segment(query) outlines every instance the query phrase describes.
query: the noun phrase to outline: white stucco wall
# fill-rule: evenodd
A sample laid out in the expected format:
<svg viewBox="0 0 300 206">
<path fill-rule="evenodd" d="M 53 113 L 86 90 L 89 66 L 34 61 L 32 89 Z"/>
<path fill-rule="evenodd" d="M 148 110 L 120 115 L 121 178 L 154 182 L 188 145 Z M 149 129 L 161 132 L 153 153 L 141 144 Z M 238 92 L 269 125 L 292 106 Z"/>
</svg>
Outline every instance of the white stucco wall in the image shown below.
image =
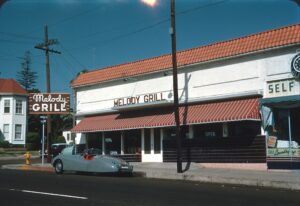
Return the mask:
<svg viewBox="0 0 300 206">
<path fill-rule="evenodd" d="M 209 63 L 191 65 L 179 70 L 178 79 L 179 98 L 180 102 L 197 102 L 235 97 L 238 97 L 261 94 L 264 98 L 269 97 L 267 94 L 268 86 L 271 82 L 289 79 L 294 79 L 300 95 L 300 85 L 299 80 L 295 80 L 291 73 L 291 61 L 300 48 L 291 47 L 267 51 L 260 53 L 243 56 L 230 59 L 217 61 Z M 152 93 L 163 93 L 163 97 L 169 101 L 173 100 L 172 90 L 173 84 L 172 72 L 170 70 L 167 75 L 163 72 L 161 72 L 130 78 L 126 81 L 121 79 L 86 87 L 76 88 L 77 96 L 77 125 L 85 115 L 94 114 L 99 114 L 113 111 L 114 100 L 120 98 L 124 98 L 140 96 Z M 76 143 L 85 143 L 86 139 L 85 134 L 76 134 Z M 153 156 L 149 156 L 153 162 Z M 146 156 L 143 154 L 144 162 Z"/>
<path fill-rule="evenodd" d="M 257 94 L 263 94 L 266 86 L 266 82 L 277 79 L 292 78 L 290 67 L 291 61 L 296 53 L 296 49 L 284 49 L 283 51 L 279 50 L 271 51 L 264 53 L 210 63 L 194 65 L 179 70 L 178 79 L 179 97 L 181 102 L 195 102 L 214 99 Z M 77 88 L 77 114 L 98 113 L 113 111 L 114 99 L 132 97 L 139 95 L 143 95 L 151 93 L 158 93 L 162 92 L 165 99 L 169 100 L 173 100 L 172 91 L 172 71 L 166 77 L 163 72 L 145 75 L 139 77 L 129 78 L 127 81 L 119 80 L 86 87 Z"/>
</svg>

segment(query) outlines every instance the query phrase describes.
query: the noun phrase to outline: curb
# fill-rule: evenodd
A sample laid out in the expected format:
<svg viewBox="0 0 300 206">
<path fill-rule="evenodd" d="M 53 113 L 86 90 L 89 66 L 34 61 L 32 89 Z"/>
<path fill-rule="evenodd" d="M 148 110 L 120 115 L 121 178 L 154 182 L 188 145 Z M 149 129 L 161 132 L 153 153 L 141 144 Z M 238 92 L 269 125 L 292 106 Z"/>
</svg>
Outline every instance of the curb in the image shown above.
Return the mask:
<svg viewBox="0 0 300 206">
<path fill-rule="evenodd" d="M 218 177 L 212 176 L 198 176 L 186 174 L 174 174 L 159 172 L 161 173 L 155 172 L 146 172 L 145 175 L 146 178 L 161 179 L 178 180 L 193 181 L 207 183 L 231 184 L 235 185 L 254 186 L 261 187 L 265 187 L 281 189 L 296 190 L 300 190 L 300 184 L 298 183 L 279 181 L 273 181 L 254 179 L 231 178 Z"/>
<path fill-rule="evenodd" d="M 37 171 L 50 172 L 54 172 L 54 168 L 46 166 L 42 167 L 44 166 L 40 166 L 26 165 L 2 165 L 1 169 L 19 170 L 28 171 Z"/>
</svg>

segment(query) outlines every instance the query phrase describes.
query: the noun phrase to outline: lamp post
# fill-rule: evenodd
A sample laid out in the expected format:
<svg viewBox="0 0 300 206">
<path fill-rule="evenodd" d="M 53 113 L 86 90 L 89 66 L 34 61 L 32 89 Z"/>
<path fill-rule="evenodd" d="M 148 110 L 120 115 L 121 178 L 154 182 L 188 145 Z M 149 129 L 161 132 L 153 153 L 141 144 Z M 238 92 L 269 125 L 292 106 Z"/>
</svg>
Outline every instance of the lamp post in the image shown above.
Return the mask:
<svg viewBox="0 0 300 206">
<path fill-rule="evenodd" d="M 44 133 L 45 129 L 45 124 L 47 121 L 47 116 L 42 116 L 40 117 L 41 121 L 40 121 L 42 124 L 42 165 L 44 165 L 44 155 L 45 151 L 44 147 L 45 137 L 45 131 Z"/>
</svg>

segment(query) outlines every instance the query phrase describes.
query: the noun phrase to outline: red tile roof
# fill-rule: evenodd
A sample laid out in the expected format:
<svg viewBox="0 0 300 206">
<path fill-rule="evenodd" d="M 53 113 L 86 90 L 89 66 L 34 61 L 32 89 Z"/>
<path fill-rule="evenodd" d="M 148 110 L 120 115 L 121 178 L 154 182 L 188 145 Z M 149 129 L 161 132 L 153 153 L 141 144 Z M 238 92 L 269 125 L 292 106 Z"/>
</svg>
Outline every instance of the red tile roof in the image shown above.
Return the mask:
<svg viewBox="0 0 300 206">
<path fill-rule="evenodd" d="M 27 94 L 26 90 L 21 87 L 14 79 L 0 79 L 0 95 L 1 93 L 18 94 Z"/>
<path fill-rule="evenodd" d="M 131 111 L 127 113 L 103 115 L 83 118 L 83 120 L 70 131 L 74 133 L 102 131 L 109 131 L 129 129 L 149 128 L 156 127 L 175 126 L 174 114 L 171 107 L 166 109 L 134 111 Z M 180 121 L 182 125 L 200 124 L 216 122 L 225 122 L 232 121 L 251 120 L 260 121 L 259 108 L 259 103 L 258 98 L 231 100 L 219 102 L 198 104 L 184 107 L 185 106 L 180 107 Z"/>
<path fill-rule="evenodd" d="M 179 68 L 181 66 L 214 60 L 229 57 L 260 51 L 267 49 L 296 44 L 300 44 L 300 24 L 290 26 L 272 30 L 240 38 L 204 46 L 182 51 L 177 53 L 178 64 Z M 76 87 L 98 83 L 115 79 L 138 75 L 149 73 L 172 68 L 171 55 L 170 54 L 143 60 L 109 67 L 96 70 L 79 75 L 71 84 L 72 87 Z"/>
</svg>

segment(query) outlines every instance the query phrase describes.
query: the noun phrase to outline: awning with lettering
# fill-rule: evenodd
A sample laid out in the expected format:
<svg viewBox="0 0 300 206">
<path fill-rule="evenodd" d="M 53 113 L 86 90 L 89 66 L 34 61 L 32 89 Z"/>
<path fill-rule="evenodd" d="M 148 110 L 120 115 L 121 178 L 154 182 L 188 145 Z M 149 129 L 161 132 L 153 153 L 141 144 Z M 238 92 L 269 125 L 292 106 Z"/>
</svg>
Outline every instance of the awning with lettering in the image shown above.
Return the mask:
<svg viewBox="0 0 300 206">
<path fill-rule="evenodd" d="M 106 131 L 125 130 L 145 128 L 166 127 L 175 126 L 175 121 L 174 114 L 171 107 L 161 109 L 157 109 L 133 111 L 122 113 L 85 117 L 70 131 L 74 133 L 82 133 L 102 131 Z M 179 110 L 180 112 L 180 121 L 181 125 L 203 124 L 207 123 L 237 121 L 249 120 L 260 121 L 259 108 L 259 102 L 258 98 L 249 98 L 245 99 L 239 99 L 216 102 L 204 103 L 193 105 L 180 106 Z"/>
<path fill-rule="evenodd" d="M 260 99 L 260 104 L 261 106 L 265 106 L 273 108 L 292 108 L 299 107 L 300 105 L 300 95 L 292 95 L 290 96 L 284 96 L 280 97 L 266 98 Z"/>
</svg>

